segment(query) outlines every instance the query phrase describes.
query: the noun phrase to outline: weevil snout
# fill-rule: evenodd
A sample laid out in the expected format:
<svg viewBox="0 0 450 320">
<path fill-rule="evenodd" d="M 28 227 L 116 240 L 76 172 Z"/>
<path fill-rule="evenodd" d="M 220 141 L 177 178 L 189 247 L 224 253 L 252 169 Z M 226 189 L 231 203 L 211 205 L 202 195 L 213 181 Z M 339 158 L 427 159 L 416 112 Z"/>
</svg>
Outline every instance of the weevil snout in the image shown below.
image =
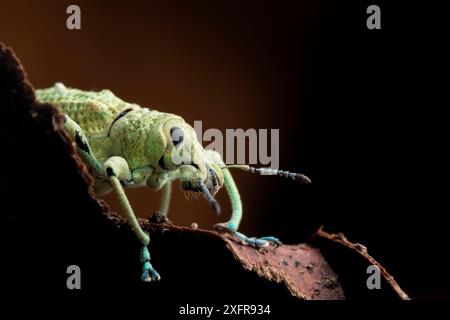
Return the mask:
<svg viewBox="0 0 450 320">
<path fill-rule="evenodd" d="M 197 181 L 183 180 L 181 182 L 182 189 L 188 191 L 201 192 L 200 183 L 204 183 L 210 193 L 214 196 L 220 189 L 223 185 L 223 179 L 220 179 L 221 171 L 220 173 L 216 171 L 208 165 L 206 165 L 206 169 L 207 173 L 206 179 L 204 181 L 198 180 Z"/>
<path fill-rule="evenodd" d="M 220 214 L 220 207 L 218 201 L 213 197 L 222 186 L 218 177 L 218 174 L 208 165 L 206 165 L 206 179 L 201 178 L 201 173 L 197 166 L 189 165 L 184 165 L 180 167 L 181 178 L 180 178 L 182 190 L 189 191 L 197 192 L 201 193 L 211 206 L 215 213 Z"/>
</svg>

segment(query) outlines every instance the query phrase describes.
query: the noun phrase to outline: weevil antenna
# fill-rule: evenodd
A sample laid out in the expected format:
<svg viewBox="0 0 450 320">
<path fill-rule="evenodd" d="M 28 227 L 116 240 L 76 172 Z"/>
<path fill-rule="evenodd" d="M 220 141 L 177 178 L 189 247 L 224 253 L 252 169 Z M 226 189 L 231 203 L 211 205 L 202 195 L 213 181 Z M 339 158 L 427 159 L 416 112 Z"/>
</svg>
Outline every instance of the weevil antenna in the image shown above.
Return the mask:
<svg viewBox="0 0 450 320">
<path fill-rule="evenodd" d="M 224 169 L 239 169 L 244 171 L 261 175 L 275 175 L 290 178 L 303 184 L 310 184 L 311 180 L 307 176 L 300 173 L 296 173 L 277 169 L 267 168 L 258 168 L 252 167 L 248 165 L 229 165 L 221 167 Z"/>
</svg>

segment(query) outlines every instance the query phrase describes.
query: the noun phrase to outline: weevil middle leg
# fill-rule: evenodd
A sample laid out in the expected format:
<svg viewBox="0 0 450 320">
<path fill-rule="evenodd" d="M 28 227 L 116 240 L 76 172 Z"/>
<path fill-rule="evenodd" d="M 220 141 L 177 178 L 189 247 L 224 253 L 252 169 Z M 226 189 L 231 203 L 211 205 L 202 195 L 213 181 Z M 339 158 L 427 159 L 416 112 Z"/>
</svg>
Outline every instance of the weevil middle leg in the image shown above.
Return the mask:
<svg viewBox="0 0 450 320">
<path fill-rule="evenodd" d="M 162 191 L 162 195 L 160 208 L 160 212 L 166 216 L 168 215 L 168 211 L 169 209 L 171 196 L 172 186 L 172 181 L 167 181 L 163 187 Z"/>
</svg>

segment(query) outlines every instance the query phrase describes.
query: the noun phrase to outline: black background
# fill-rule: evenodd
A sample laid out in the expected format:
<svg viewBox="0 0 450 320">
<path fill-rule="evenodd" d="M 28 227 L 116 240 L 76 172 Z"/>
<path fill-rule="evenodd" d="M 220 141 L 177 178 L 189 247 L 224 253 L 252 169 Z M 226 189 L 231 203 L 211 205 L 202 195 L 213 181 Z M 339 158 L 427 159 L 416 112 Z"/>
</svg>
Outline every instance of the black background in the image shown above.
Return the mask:
<svg viewBox="0 0 450 320">
<path fill-rule="evenodd" d="M 367 6 L 366 2 L 358 4 L 337 4 L 332 11 L 337 27 L 326 24 L 322 30 L 325 43 L 314 56 L 311 110 L 313 116 L 311 145 L 314 176 L 314 207 L 323 216 L 319 219 L 336 231 L 342 231 L 353 239 L 361 240 L 380 261 L 385 264 L 405 290 L 414 298 L 448 298 L 448 279 L 440 273 L 445 268 L 444 239 L 447 229 L 444 220 L 443 192 L 442 185 L 445 174 L 439 166 L 442 135 L 439 116 L 442 103 L 439 99 L 443 79 L 439 77 L 443 67 L 441 57 L 442 30 L 437 27 L 440 22 L 438 5 L 399 2 L 382 4 L 383 25 L 380 31 L 365 30 L 360 13 Z"/>
<path fill-rule="evenodd" d="M 444 130 L 442 112 L 446 101 L 441 99 L 444 83 L 441 46 L 447 40 L 439 24 L 443 22 L 439 16 L 444 10 L 437 5 L 406 2 L 321 1 L 296 4 L 284 2 L 273 4 L 251 2 L 214 5 L 198 3 L 188 8 L 193 22 L 204 16 L 207 22 L 216 21 L 210 29 L 226 33 L 227 41 L 235 41 L 245 48 L 245 40 L 254 39 L 253 48 L 262 48 L 261 56 L 254 54 L 264 68 L 262 73 L 270 85 L 276 82 L 281 88 L 271 88 L 274 92 L 270 104 L 280 103 L 274 108 L 246 109 L 247 116 L 264 119 L 251 125 L 239 124 L 244 127 L 271 125 L 267 119 L 273 118 L 274 126 L 281 129 L 281 164 L 283 168 L 302 170 L 312 178 L 313 183 L 309 188 L 270 178 L 264 181 L 238 173 L 237 177 L 242 180 L 244 190 L 249 192 L 248 212 L 254 212 L 242 226 L 246 233 L 275 234 L 288 243 L 305 241 L 322 223 L 328 231 L 343 232 L 352 240 L 365 244 L 371 253 L 393 274 L 400 285 L 414 298 L 441 299 L 449 297 L 445 258 L 446 248 L 445 190 L 442 186 L 446 172 L 442 171 Z M 38 71 L 23 39 L 14 37 L 10 27 L 0 39 L 13 47 L 31 74 L 30 78 L 36 87 L 51 85 Z M 366 7 L 371 4 L 379 4 L 382 12 L 382 30 L 366 29 Z M 205 109 L 186 116 L 191 120 L 198 119 L 201 112 L 212 128 L 215 114 Z M 82 79 L 76 77 L 73 86 L 87 87 Z M 186 10 L 186 5 L 170 7 L 173 12 Z M 53 79 L 62 70 L 49 68 Z M 302 13 L 306 7 L 315 15 L 306 17 Z M 117 85 L 127 95 L 136 94 Z M 224 120 L 217 127 L 231 125 Z M 114 9 L 119 12 L 123 7 L 119 5 Z M 260 198 L 269 199 L 261 204 Z M 302 17 L 311 22 L 301 22 Z M 223 195 L 220 201 L 227 202 Z"/>
</svg>

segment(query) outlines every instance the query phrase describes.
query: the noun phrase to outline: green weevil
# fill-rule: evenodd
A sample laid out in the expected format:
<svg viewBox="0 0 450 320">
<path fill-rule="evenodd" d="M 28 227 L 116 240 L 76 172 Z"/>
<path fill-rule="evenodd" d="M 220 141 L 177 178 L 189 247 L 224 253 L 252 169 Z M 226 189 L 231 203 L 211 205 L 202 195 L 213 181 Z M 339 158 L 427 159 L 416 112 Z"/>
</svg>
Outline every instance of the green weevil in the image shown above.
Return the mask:
<svg viewBox="0 0 450 320">
<path fill-rule="evenodd" d="M 220 213 L 220 207 L 214 196 L 224 185 L 231 201 L 232 211 L 230 221 L 216 225 L 217 230 L 230 232 L 242 243 L 258 248 L 281 244 L 276 237 L 248 237 L 237 231 L 242 215 L 242 205 L 238 189 L 228 169 L 234 168 L 263 175 L 276 175 L 288 177 L 303 183 L 310 183 L 309 178 L 302 174 L 267 168 L 256 168 L 245 165 L 225 165 L 219 153 L 213 150 L 204 150 L 197 138 L 194 129 L 180 117 L 172 114 L 160 112 L 121 100 L 108 90 L 96 92 L 67 88 L 61 83 L 56 83 L 53 87 L 36 91 L 37 101 L 45 103 L 50 103 L 57 107 L 64 115 L 64 129 L 74 142 L 78 153 L 94 178 L 94 189 L 97 194 L 104 194 L 113 190 L 117 196 L 123 211 L 132 229 L 142 244 L 140 258 L 143 265 L 141 279 L 146 282 L 160 280 L 160 276 L 150 262 L 150 254 L 147 248 L 151 238 L 141 228 L 125 193 L 124 188 L 146 186 L 156 190 L 162 190 L 161 213 L 167 214 L 171 195 L 172 181 L 180 179 L 182 190 L 201 193 L 216 213 Z"/>
</svg>

